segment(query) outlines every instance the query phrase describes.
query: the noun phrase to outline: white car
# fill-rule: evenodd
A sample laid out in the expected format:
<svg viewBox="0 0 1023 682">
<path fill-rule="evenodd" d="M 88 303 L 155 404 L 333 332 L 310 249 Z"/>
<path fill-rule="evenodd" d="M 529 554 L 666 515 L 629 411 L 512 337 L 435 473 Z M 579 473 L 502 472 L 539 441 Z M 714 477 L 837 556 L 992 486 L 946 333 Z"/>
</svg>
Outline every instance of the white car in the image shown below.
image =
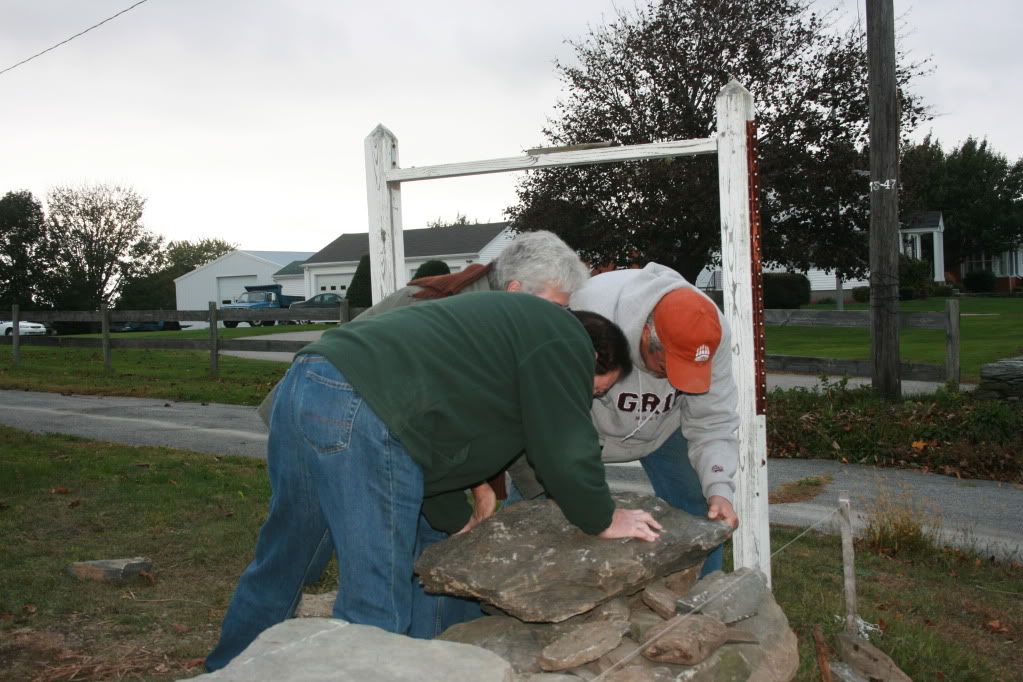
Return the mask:
<svg viewBox="0 0 1023 682">
<path fill-rule="evenodd" d="M 19 321 L 19 335 L 47 335 L 47 330 L 45 326 L 38 323 L 23 321 Z M 9 321 L 0 321 L 0 329 L 5 336 L 11 336 L 13 333 L 13 322 Z"/>
</svg>

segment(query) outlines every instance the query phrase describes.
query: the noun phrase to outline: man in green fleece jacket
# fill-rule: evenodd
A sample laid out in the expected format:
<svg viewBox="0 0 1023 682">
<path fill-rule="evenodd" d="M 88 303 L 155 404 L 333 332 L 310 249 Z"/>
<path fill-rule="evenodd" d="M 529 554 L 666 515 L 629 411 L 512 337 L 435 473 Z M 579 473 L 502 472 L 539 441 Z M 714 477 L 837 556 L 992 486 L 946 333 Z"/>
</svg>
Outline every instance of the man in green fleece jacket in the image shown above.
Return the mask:
<svg viewBox="0 0 1023 682">
<path fill-rule="evenodd" d="M 495 292 L 467 294 L 396 310 L 366 321 L 332 330 L 300 353 L 279 388 L 272 417 L 267 457 L 272 493 L 269 516 L 260 531 L 255 558 L 243 574 L 224 620 L 220 641 L 206 661 L 208 670 L 221 669 L 261 632 L 291 615 L 300 597 L 304 578 L 322 540 L 330 537 L 339 560 L 339 589 L 333 616 L 403 634 L 410 629 L 416 528 L 421 509 L 435 527 L 453 532 L 475 523 L 462 491 L 496 474 L 523 450 L 567 519 L 585 532 L 607 538 L 656 539 L 660 526 L 647 512 L 615 508 L 605 480 L 600 448 L 589 414 L 592 395 L 606 392 L 618 377 L 632 368 L 622 330 L 594 313 L 572 313 L 537 297 Z"/>
</svg>

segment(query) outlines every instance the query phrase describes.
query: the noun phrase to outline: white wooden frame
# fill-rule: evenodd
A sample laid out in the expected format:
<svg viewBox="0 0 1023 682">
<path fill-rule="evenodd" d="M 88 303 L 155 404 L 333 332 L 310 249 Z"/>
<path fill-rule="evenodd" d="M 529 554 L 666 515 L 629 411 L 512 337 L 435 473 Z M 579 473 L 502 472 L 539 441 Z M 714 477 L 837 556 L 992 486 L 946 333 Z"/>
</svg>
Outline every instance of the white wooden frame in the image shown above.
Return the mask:
<svg viewBox="0 0 1023 682">
<path fill-rule="evenodd" d="M 732 332 L 733 366 L 739 394 L 739 468 L 736 478 L 735 509 L 742 522 L 733 539 L 734 567 L 757 567 L 771 580 L 767 483 L 766 416 L 756 413 L 756 395 L 766 387 L 757 386 L 755 355 L 759 330 L 753 329 L 754 305 L 762 306 L 762 300 L 754 301 L 750 203 L 750 174 L 746 124 L 753 119 L 753 100 L 749 92 L 734 79 L 721 90 L 717 100 L 718 131 L 714 138 L 569 151 L 552 151 L 514 157 L 403 169 L 398 164 L 398 139 L 386 128 L 379 124 L 365 140 L 370 253 L 372 264 L 372 298 L 375 303 L 405 284 L 404 249 L 401 224 L 401 182 L 544 168 L 712 154 L 718 155 L 725 313 Z"/>
</svg>

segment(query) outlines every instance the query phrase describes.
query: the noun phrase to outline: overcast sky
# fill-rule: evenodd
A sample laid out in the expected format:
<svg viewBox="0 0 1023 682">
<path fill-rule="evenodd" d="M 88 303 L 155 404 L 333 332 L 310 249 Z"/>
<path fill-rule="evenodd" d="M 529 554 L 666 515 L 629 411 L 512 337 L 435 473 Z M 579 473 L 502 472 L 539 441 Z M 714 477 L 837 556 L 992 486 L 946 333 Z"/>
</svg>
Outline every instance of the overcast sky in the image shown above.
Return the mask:
<svg viewBox="0 0 1023 682">
<path fill-rule="evenodd" d="M 611 0 L 395 0 L 377 3 L 349 0 L 151 0 L 64 46 L 0 76 L 0 193 L 26 188 L 42 200 L 52 186 L 104 182 L 128 185 L 148 199 L 144 223 L 169 240 L 220 237 L 248 249 L 317 251 L 342 233 L 367 230 L 363 139 L 380 122 L 398 136 L 402 167 L 517 155 L 542 142 L 541 129 L 561 91 L 552 62 L 572 57 L 565 40 L 584 36 L 587 27 L 615 15 Z M 969 135 L 986 136 L 996 149 L 1014 159 L 1023 156 L 1023 145 L 1014 120 L 1023 106 L 1019 89 L 1018 29 L 1023 25 L 1023 3 L 1007 0 L 896 2 L 906 46 L 916 58 L 933 57 L 934 73 L 916 85 L 939 117 L 928 126 L 947 148 Z M 0 70 L 131 5 L 131 0 L 0 0 Z M 503 209 L 514 201 L 515 173 L 414 183 L 403 186 L 403 222 L 406 230 L 461 213 L 481 222 L 503 220 Z M 850 22 L 864 14 L 863 1 L 838 0 Z"/>
</svg>

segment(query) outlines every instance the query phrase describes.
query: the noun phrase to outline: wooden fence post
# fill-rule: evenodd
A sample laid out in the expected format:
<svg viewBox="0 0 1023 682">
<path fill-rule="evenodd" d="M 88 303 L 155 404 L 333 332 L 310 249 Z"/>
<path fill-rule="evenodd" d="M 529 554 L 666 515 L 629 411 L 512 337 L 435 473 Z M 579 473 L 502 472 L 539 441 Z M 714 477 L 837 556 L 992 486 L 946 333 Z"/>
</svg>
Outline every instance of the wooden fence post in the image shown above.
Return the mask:
<svg viewBox="0 0 1023 682">
<path fill-rule="evenodd" d="M 954 390 L 958 390 L 960 379 L 960 300 L 946 297 L 945 311 L 946 315 L 946 381 L 950 383 Z"/>
<path fill-rule="evenodd" d="M 846 603 L 846 631 L 851 634 L 856 635 L 858 631 L 855 577 L 855 566 L 850 501 L 848 492 L 841 491 L 839 498 L 840 521 L 842 542 L 844 587 Z"/>
<path fill-rule="evenodd" d="M 871 327 L 872 383 L 874 389 L 886 400 L 901 399 L 898 257 L 899 253 L 898 198 L 898 173 L 899 117 L 897 93 L 893 0 L 866 0 L 866 19 L 869 104 L 870 204 L 869 247 Z"/>
<path fill-rule="evenodd" d="M 217 309 L 217 305 L 215 301 L 208 302 L 209 310 L 209 339 L 210 361 L 210 374 L 215 377 L 218 376 L 219 371 L 218 360 L 218 345 L 219 341 L 217 323 L 218 325 Z"/>
<path fill-rule="evenodd" d="M 104 372 L 108 374 L 112 372 L 111 344 L 110 343 L 110 311 L 105 303 L 100 307 L 101 317 L 102 351 L 103 358 Z"/>
<path fill-rule="evenodd" d="M 12 364 L 17 367 L 20 362 L 20 331 L 19 327 L 20 319 L 20 310 L 18 304 L 12 304 Z"/>
<path fill-rule="evenodd" d="M 396 137 L 384 125 L 378 125 L 364 141 L 369 219 L 368 235 L 371 267 L 372 293 L 372 303 L 376 303 L 406 284 L 406 271 L 401 216 L 401 189 L 400 182 L 389 183 L 384 176 L 387 171 L 398 168 L 398 143 Z"/>
</svg>

